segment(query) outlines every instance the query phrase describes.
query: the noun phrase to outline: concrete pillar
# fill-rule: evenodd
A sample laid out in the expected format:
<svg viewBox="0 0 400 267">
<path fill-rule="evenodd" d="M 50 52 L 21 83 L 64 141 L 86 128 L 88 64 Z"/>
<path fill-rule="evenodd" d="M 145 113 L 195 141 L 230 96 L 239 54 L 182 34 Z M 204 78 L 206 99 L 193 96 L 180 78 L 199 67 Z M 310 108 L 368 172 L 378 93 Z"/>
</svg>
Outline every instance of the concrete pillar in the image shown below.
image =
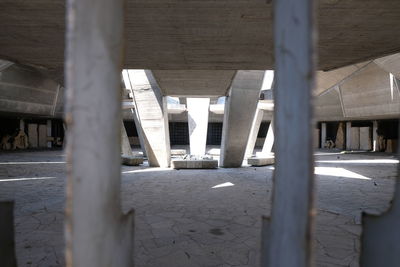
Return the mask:
<svg viewBox="0 0 400 267">
<path fill-rule="evenodd" d="M 274 143 L 275 138 L 274 137 L 274 122 L 275 121 L 271 120 L 267 134 L 263 147 L 262 152 L 263 155 L 271 154 Z"/>
<path fill-rule="evenodd" d="M 351 140 L 352 137 L 351 132 L 351 122 L 346 122 L 346 150 L 351 150 L 351 145 L 352 147 Z"/>
<path fill-rule="evenodd" d="M 326 123 L 321 123 L 321 148 L 324 148 L 327 140 L 326 139 Z"/>
<path fill-rule="evenodd" d="M 130 70 L 128 71 L 133 90 L 135 100 L 137 116 L 143 131 L 143 137 L 146 149 L 145 148 L 150 167 L 151 166 L 158 167 L 169 167 L 170 163 L 170 145 L 168 119 L 167 101 L 163 96 L 159 87 L 151 71 L 149 70 Z"/>
<path fill-rule="evenodd" d="M 22 119 L 20 119 L 20 124 L 19 128 L 25 132 L 25 121 Z"/>
<path fill-rule="evenodd" d="M 206 148 L 207 134 L 208 122 L 209 112 L 210 98 L 187 98 L 188 120 L 190 144 L 190 154 L 192 155 L 201 156 L 205 155 Z"/>
<path fill-rule="evenodd" d="M 378 132 L 377 134 L 378 127 L 378 123 L 375 119 L 375 121 L 373 121 L 373 128 L 372 132 L 373 138 L 373 151 L 376 152 L 378 151 Z"/>
<path fill-rule="evenodd" d="M 133 156 L 133 154 L 129 140 L 128 136 L 127 135 L 126 129 L 122 120 L 121 127 L 121 154 L 124 156 Z"/>
<path fill-rule="evenodd" d="M 274 4 L 274 23 L 273 30 L 274 34 L 276 87 L 274 91 L 275 105 L 274 115 L 275 127 L 275 164 L 272 200 L 271 219 L 263 221 L 262 257 L 261 266 L 288 266 L 305 267 L 314 265 L 312 255 L 313 239 L 313 223 L 315 211 L 313 202 L 314 196 L 314 173 L 312 136 L 313 132 L 312 91 L 315 81 L 315 70 L 314 13 L 314 0 L 276 0 Z"/>
<path fill-rule="evenodd" d="M 38 146 L 38 124 L 29 123 L 28 126 L 28 137 L 29 147 L 32 148 L 37 148 Z"/>
<path fill-rule="evenodd" d="M 144 134 L 143 130 L 141 126 L 140 121 L 138 117 L 136 101 L 135 100 L 131 81 L 130 77 L 129 72 L 128 70 L 123 70 L 122 72 L 123 80 L 126 90 L 127 88 L 130 92 L 130 93 L 134 107 L 134 110 L 132 107 L 130 110 L 133 116 L 134 122 L 138 136 L 143 156 L 146 156 L 146 148 Z"/>
<path fill-rule="evenodd" d="M 372 150 L 372 148 L 371 143 L 372 145 L 371 138 L 371 128 L 369 127 L 360 127 L 359 130 L 359 140 L 360 146 L 359 146 L 361 150 L 365 150 L 368 151 Z"/>
<path fill-rule="evenodd" d="M 48 125 L 40 124 L 38 126 L 38 147 L 43 148 L 47 147 L 47 126 Z"/>
<path fill-rule="evenodd" d="M 226 98 L 225 106 L 222 135 L 220 161 L 219 163 L 221 167 L 231 168 L 234 167 L 240 167 L 243 161 L 248 139 L 251 129 L 252 122 L 256 111 L 259 98 L 259 95 L 265 71 L 237 71 L 232 83 L 230 91 L 230 95 Z"/>
<path fill-rule="evenodd" d="M 51 138 L 52 136 L 52 122 L 51 120 L 47 120 L 46 129 L 47 127 L 47 138 Z M 50 148 L 52 147 L 52 142 L 48 140 L 47 143 L 47 147 Z"/>
<path fill-rule="evenodd" d="M 66 39 L 66 60 L 65 77 L 67 90 L 66 113 L 65 118 L 68 130 L 67 157 L 68 179 L 67 183 L 66 224 L 66 266 L 119 266 L 124 267 L 133 266 L 133 213 L 122 214 L 120 197 L 121 183 L 121 107 L 121 77 L 124 10 L 123 0 L 67 0 L 66 7 L 67 28 Z"/>
<path fill-rule="evenodd" d="M 248 158 L 252 156 L 257 139 L 261 123 L 264 115 L 264 111 L 261 109 L 257 108 L 253 121 L 251 128 L 251 129 L 248 140 L 245 154 L 245 158 Z"/>
</svg>

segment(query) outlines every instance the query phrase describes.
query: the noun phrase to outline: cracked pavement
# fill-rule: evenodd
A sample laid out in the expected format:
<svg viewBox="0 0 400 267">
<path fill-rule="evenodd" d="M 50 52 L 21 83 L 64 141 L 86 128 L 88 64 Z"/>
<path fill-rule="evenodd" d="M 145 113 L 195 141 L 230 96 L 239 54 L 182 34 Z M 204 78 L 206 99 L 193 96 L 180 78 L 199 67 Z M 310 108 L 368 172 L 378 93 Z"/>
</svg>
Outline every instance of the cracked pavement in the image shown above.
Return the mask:
<svg viewBox="0 0 400 267">
<path fill-rule="evenodd" d="M 270 214 L 270 201 L 272 186 L 273 167 L 247 167 L 236 169 L 199 170 L 178 170 L 123 166 L 121 195 L 124 211 L 135 208 L 135 267 L 182 266 L 186 267 L 197 266 L 259 266 L 260 251 L 261 217 Z M 397 162 L 392 154 L 364 153 L 347 154 L 319 152 L 316 157 L 317 174 L 316 183 L 316 206 L 317 212 L 314 241 L 316 262 L 318 266 L 359 266 L 358 261 L 360 251 L 361 215 L 363 211 L 378 214 L 384 211 L 389 207 L 397 174 Z M 0 200 L 15 200 L 15 212 L 16 250 L 19 266 L 64 266 L 64 213 L 66 174 L 65 158 L 62 151 L 25 152 L 0 153 Z M 229 185 L 215 188 L 211 187 L 222 184 Z"/>
</svg>

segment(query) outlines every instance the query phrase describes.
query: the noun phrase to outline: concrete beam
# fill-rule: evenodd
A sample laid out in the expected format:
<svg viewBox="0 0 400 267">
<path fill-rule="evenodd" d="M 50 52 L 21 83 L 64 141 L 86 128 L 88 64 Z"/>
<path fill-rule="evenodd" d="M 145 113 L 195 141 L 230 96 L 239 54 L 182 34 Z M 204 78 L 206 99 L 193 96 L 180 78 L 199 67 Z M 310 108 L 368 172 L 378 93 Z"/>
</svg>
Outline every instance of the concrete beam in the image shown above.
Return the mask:
<svg viewBox="0 0 400 267">
<path fill-rule="evenodd" d="M 243 161 L 247 144 L 256 110 L 265 71 L 238 71 L 234 79 L 230 90 L 230 94 L 226 99 L 222 135 L 221 147 L 220 166 L 223 167 L 240 167 Z"/>
</svg>

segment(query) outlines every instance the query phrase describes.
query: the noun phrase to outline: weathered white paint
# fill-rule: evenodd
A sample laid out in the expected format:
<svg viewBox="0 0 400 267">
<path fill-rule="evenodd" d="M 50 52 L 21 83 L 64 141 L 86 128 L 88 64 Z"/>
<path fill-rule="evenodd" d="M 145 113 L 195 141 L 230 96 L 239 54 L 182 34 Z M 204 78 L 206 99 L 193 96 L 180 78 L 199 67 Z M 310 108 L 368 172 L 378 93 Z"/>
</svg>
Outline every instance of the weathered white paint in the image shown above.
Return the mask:
<svg viewBox="0 0 400 267">
<path fill-rule="evenodd" d="M 379 216 L 366 214 L 364 212 L 362 221 L 363 225 L 363 231 L 361 243 L 362 243 L 361 250 L 361 262 L 360 266 L 366 267 L 387 266 L 398 266 L 400 262 L 400 229 L 399 225 L 400 217 L 400 167 L 399 165 L 398 173 L 392 205 L 388 211 Z M 399 144 L 398 151 L 400 151 L 400 142 Z"/>
<path fill-rule="evenodd" d="M 289 266 L 304 267 L 312 265 L 312 225 L 314 210 L 312 201 L 314 196 L 313 183 L 313 153 L 312 138 L 313 134 L 312 111 L 312 89 L 314 85 L 315 76 L 314 49 L 314 7 L 313 0 L 276 0 L 274 4 L 274 33 L 276 69 L 275 108 L 274 116 L 276 129 L 274 186 L 273 190 L 271 219 L 268 231 L 263 231 L 264 244 L 262 266 Z"/>
<path fill-rule="evenodd" d="M 323 148 L 325 147 L 326 139 L 326 123 L 321 123 L 321 140 L 320 147 Z"/>
<path fill-rule="evenodd" d="M 267 133 L 267 135 L 265 139 L 262 151 L 262 154 L 267 155 L 272 153 L 272 149 L 274 144 L 275 137 L 274 139 L 274 120 L 271 120 Z"/>
<path fill-rule="evenodd" d="M 121 105 L 120 72 L 124 14 L 122 0 L 67 0 L 66 76 L 67 94 L 67 112 L 66 116 L 68 141 L 67 147 L 68 177 L 66 215 L 66 265 L 75 267 L 98 266 L 133 266 L 133 214 L 121 215 L 120 186 L 120 171 Z"/>
<path fill-rule="evenodd" d="M 257 138 L 264 114 L 264 111 L 261 109 L 257 108 L 253 121 L 251 128 L 251 129 L 248 140 L 245 154 L 245 158 L 248 158 L 252 156 L 257 139 Z"/>
<path fill-rule="evenodd" d="M 207 136 L 208 122 L 209 112 L 210 98 L 187 98 L 188 120 L 190 144 L 190 154 L 192 155 L 201 156 L 205 155 L 206 147 Z"/>
</svg>

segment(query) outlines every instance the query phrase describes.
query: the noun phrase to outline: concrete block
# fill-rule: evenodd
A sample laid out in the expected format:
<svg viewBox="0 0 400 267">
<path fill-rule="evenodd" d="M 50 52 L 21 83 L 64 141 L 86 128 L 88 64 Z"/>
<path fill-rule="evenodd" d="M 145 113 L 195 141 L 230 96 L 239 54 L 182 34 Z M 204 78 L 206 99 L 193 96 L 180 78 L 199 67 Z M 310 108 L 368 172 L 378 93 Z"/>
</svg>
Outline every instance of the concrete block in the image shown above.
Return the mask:
<svg viewBox="0 0 400 267">
<path fill-rule="evenodd" d="M 173 160 L 171 161 L 171 165 L 173 169 L 214 169 L 218 167 L 218 161 L 216 160 L 208 159 L 190 160 L 180 159 L 176 159 L 178 160 Z"/>
<path fill-rule="evenodd" d="M 178 156 L 186 155 L 187 153 L 186 149 L 171 149 L 171 155 L 173 156 L 175 156 L 180 155 Z"/>
<path fill-rule="evenodd" d="M 370 150 L 372 149 L 371 142 L 371 134 L 370 127 L 360 127 L 360 149 L 363 150 Z"/>
<path fill-rule="evenodd" d="M 37 148 L 38 146 L 38 125 L 36 124 L 28 124 L 28 137 L 29 147 L 32 148 Z"/>
<path fill-rule="evenodd" d="M 122 163 L 123 165 L 132 166 L 137 166 L 141 164 L 143 164 L 143 157 L 127 156 L 122 156 Z"/>
<path fill-rule="evenodd" d="M 247 159 L 247 163 L 252 166 L 257 166 L 255 167 L 262 166 L 270 165 L 274 164 L 274 157 L 252 157 Z"/>
<path fill-rule="evenodd" d="M 351 149 L 354 150 L 359 150 L 360 148 L 360 128 L 358 127 L 351 127 Z"/>
<path fill-rule="evenodd" d="M 47 126 L 43 124 L 40 124 L 38 127 L 38 146 L 42 148 L 47 147 Z"/>
</svg>

